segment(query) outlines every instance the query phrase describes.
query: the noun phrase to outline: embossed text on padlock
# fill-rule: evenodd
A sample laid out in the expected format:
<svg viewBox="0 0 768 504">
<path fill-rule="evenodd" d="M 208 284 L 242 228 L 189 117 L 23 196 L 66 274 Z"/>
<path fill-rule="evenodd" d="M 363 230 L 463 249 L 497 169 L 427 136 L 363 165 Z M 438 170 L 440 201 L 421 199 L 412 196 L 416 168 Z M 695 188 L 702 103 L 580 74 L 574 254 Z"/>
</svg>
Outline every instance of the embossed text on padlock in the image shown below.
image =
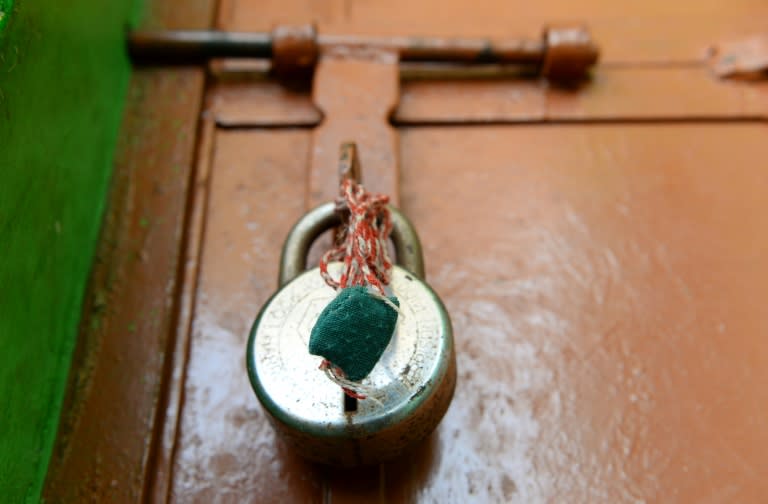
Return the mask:
<svg viewBox="0 0 768 504">
<path fill-rule="evenodd" d="M 392 239 L 398 264 L 393 267 L 390 286 L 400 302 L 401 315 L 395 335 L 374 369 L 362 382 L 366 389 L 374 391 L 373 397 L 356 402 L 347 400 L 339 386 L 332 382 L 318 368 L 323 358 L 310 355 L 307 350 L 311 329 L 320 313 L 336 294 L 323 280 L 317 267 L 305 272 L 306 255 L 314 239 L 341 221 L 331 202 L 309 212 L 295 225 L 284 244 L 280 270 L 280 289 L 263 307 L 251 330 L 246 359 L 251 383 L 271 422 L 283 439 L 303 456 L 314 461 L 343 466 L 351 466 L 378 463 L 395 457 L 431 433 L 445 414 L 453 395 L 456 379 L 456 366 L 451 324 L 445 308 L 433 290 L 423 280 L 424 266 L 418 237 L 410 222 L 398 211 L 390 206 L 393 225 Z M 342 263 L 330 263 L 329 272 L 338 279 Z"/>
</svg>

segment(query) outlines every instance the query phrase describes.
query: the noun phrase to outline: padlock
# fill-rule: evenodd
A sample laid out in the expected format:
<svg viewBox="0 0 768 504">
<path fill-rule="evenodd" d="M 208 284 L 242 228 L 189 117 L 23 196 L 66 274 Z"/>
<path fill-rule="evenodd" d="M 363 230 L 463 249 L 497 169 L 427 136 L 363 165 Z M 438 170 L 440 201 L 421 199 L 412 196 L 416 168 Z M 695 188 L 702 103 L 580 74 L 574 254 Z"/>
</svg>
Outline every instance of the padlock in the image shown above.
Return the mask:
<svg viewBox="0 0 768 504">
<path fill-rule="evenodd" d="M 390 286 L 400 303 L 400 315 L 395 333 L 379 361 L 362 383 L 366 390 L 374 391 L 371 397 L 359 400 L 350 398 L 319 369 L 322 358 L 308 354 L 307 348 L 311 330 L 320 313 L 337 293 L 323 281 L 317 267 L 305 272 L 307 254 L 313 241 L 325 231 L 342 223 L 333 203 L 327 203 L 316 208 L 301 218 L 289 233 L 282 251 L 278 290 L 260 311 L 250 332 L 246 360 L 251 384 L 270 421 L 284 441 L 304 457 L 312 461 L 345 467 L 374 464 L 395 458 L 430 434 L 442 419 L 452 399 L 456 382 L 456 362 L 451 323 L 446 309 L 433 290 L 423 281 L 424 269 L 421 245 L 412 224 L 396 208 L 390 207 L 393 228 L 391 238 L 394 244 L 397 262 L 392 268 Z M 338 279 L 343 263 L 336 262 L 329 264 L 329 272 Z"/>
</svg>

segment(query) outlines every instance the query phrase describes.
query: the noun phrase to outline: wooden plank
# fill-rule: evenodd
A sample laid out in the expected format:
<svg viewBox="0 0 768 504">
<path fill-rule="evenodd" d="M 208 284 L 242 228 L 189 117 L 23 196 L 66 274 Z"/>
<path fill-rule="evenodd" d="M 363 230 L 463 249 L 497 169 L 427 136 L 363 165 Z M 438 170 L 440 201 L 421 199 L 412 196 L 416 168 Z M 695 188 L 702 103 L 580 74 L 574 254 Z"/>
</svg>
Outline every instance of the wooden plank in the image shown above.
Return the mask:
<svg viewBox="0 0 768 504">
<path fill-rule="evenodd" d="M 216 124 L 222 127 L 238 128 L 247 127 L 310 127 L 319 124 L 322 119 L 322 113 L 311 100 L 309 88 L 298 90 L 290 89 L 277 82 L 268 80 L 260 75 L 234 79 L 225 77 L 211 86 L 211 111 L 215 118 Z"/>
<path fill-rule="evenodd" d="M 432 458 L 422 462 L 406 458 L 400 463 L 417 476 L 395 483 L 387 479 L 387 501 L 490 502 L 760 501 L 768 489 L 768 391 L 762 384 L 768 380 L 766 332 L 768 321 L 762 302 L 768 294 L 764 216 L 768 210 L 768 175 L 759 161 L 766 156 L 765 125 L 695 125 L 691 124 L 405 129 L 402 133 L 402 205 L 420 232 L 427 259 L 428 279 L 447 305 L 455 326 L 459 375 L 456 398 L 437 432 L 438 446 Z M 360 503 L 379 498 L 377 489 L 359 494 Z"/>
<path fill-rule="evenodd" d="M 575 88 L 559 88 L 542 81 L 509 77 L 488 79 L 407 79 L 402 82 L 399 100 L 391 118 L 397 125 L 441 124 L 536 123 L 540 122 L 646 120 L 755 120 L 768 118 L 768 82 L 718 79 L 703 63 L 685 66 L 603 66 L 595 70 L 592 79 Z M 285 89 L 277 82 L 251 81 L 250 85 L 221 83 L 215 88 L 213 110 L 218 124 L 229 127 L 282 126 L 313 126 L 319 124 L 321 116 L 308 93 L 296 93 Z"/>
<path fill-rule="evenodd" d="M 187 237 L 185 241 L 182 259 L 183 266 L 176 323 L 176 327 L 172 329 L 175 339 L 168 358 L 170 369 L 162 386 L 166 396 L 164 411 L 160 412 L 156 436 L 153 465 L 153 469 L 147 472 L 149 501 L 159 503 L 168 502 L 173 485 L 173 469 L 175 455 L 178 449 L 178 438 L 186 377 L 187 364 L 189 359 L 191 326 L 197 295 L 200 259 L 208 199 L 208 192 L 212 166 L 212 157 L 215 146 L 215 124 L 210 114 L 204 114 L 200 133 L 195 172 L 195 179 L 190 189 L 190 213 L 187 226 Z"/>
<path fill-rule="evenodd" d="M 189 355 L 184 382 L 183 403 L 180 415 L 171 500 L 175 502 L 319 502 L 322 498 L 322 484 L 317 470 L 294 455 L 278 441 L 250 386 L 245 367 L 245 348 L 249 330 L 259 309 L 275 290 L 280 249 L 288 229 L 304 211 L 311 132 L 299 130 L 224 131 L 217 132 L 212 167 L 191 330 Z"/>
<path fill-rule="evenodd" d="M 594 72 L 593 79 L 576 88 L 568 89 L 551 86 L 544 82 L 504 80 L 405 81 L 399 105 L 392 118 L 400 125 L 431 123 L 515 123 L 519 122 L 672 120 L 723 119 L 763 119 L 768 117 L 768 84 L 760 82 L 726 81 L 717 78 L 703 64 L 683 67 L 600 67 Z"/>
</svg>

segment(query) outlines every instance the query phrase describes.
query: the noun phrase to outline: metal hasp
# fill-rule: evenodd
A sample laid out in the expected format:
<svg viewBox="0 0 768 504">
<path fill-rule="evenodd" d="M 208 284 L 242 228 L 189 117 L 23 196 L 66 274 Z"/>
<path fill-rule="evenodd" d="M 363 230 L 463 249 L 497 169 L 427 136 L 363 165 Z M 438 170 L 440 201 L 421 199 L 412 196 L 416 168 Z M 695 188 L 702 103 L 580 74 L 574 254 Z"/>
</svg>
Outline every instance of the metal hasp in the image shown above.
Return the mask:
<svg viewBox="0 0 768 504">
<path fill-rule="evenodd" d="M 478 38 L 397 37 L 387 38 L 344 36 L 318 34 L 312 25 L 295 27 L 279 26 L 270 33 L 256 33 L 213 31 L 132 31 L 128 37 L 128 50 L 134 62 L 142 64 L 179 64 L 200 63 L 212 58 L 266 58 L 272 60 L 273 69 L 278 76 L 308 73 L 316 65 L 319 53 L 337 47 L 364 47 L 388 50 L 397 53 L 401 62 L 431 62 L 461 64 L 511 64 L 531 67 L 539 75 L 554 80 L 571 80 L 583 78 L 598 60 L 599 50 L 585 26 L 546 27 L 541 39 L 509 39 L 497 40 Z"/>
</svg>

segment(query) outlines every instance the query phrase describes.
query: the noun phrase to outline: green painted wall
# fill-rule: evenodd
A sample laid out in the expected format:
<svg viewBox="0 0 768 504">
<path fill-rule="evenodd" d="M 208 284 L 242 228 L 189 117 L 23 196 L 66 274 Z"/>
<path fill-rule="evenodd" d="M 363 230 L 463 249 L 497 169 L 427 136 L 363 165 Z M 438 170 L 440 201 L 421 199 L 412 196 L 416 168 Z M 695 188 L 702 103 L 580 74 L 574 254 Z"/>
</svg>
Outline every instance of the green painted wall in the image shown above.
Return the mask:
<svg viewBox="0 0 768 504">
<path fill-rule="evenodd" d="M 13 0 L 0 0 L 0 34 L 10 18 L 10 13 L 12 12 L 13 4 Z"/>
<path fill-rule="evenodd" d="M 136 15 L 135 0 L 0 0 L 3 15 L 0 30 L 0 501 L 10 503 L 39 501 L 55 436 L 71 358 L 81 313 L 81 304 L 99 232 L 130 69 L 124 53 L 124 32 Z"/>
</svg>

